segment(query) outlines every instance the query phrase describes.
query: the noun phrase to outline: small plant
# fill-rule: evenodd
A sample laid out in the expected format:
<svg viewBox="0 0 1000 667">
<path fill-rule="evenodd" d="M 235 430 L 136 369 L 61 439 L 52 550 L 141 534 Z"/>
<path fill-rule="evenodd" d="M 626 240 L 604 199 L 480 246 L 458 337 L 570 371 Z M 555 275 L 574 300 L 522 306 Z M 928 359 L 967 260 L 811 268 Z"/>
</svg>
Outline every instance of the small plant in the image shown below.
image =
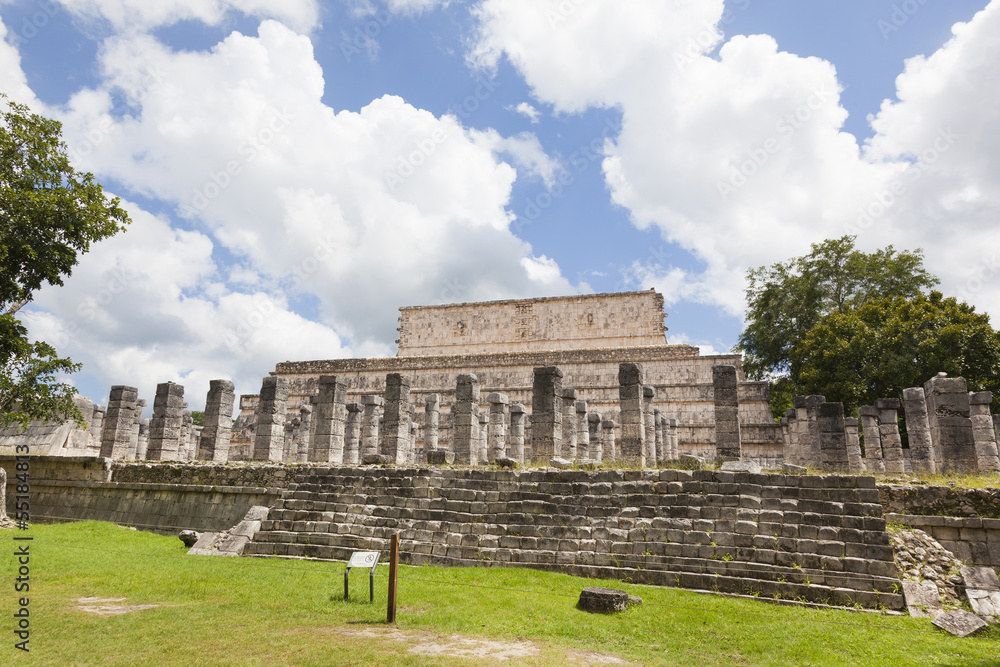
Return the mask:
<svg viewBox="0 0 1000 667">
<path fill-rule="evenodd" d="M 733 558 L 732 554 L 728 553 L 726 553 L 722 558 L 723 561 L 728 562 L 733 560 Z"/>
</svg>

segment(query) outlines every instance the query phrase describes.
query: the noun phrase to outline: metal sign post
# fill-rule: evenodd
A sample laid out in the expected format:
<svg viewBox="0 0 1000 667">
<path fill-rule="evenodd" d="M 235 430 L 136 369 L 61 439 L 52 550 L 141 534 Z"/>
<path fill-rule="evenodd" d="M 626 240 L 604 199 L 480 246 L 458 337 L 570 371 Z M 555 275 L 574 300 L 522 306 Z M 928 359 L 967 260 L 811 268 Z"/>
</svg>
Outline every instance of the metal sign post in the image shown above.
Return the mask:
<svg viewBox="0 0 1000 667">
<path fill-rule="evenodd" d="M 349 600 L 349 580 L 348 578 L 351 568 L 363 567 L 370 568 L 370 601 L 374 603 L 374 573 L 380 559 L 380 552 L 357 552 L 353 553 L 345 569 L 344 578 L 344 599 Z"/>
</svg>

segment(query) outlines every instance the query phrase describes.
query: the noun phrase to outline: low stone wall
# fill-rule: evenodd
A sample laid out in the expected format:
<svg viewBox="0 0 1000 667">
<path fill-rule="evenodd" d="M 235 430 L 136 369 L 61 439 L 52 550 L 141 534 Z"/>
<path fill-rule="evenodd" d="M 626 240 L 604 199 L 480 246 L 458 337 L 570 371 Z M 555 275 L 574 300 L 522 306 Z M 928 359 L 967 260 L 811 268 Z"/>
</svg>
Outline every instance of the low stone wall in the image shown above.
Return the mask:
<svg viewBox="0 0 1000 667">
<path fill-rule="evenodd" d="M 1000 519 L 984 518 L 909 515 L 892 513 L 885 516 L 887 522 L 922 530 L 930 535 L 944 547 L 969 565 L 979 566 L 1000 567 Z"/>
<path fill-rule="evenodd" d="M 248 509 L 255 505 L 272 506 L 281 495 L 281 489 L 273 483 L 288 473 L 279 466 L 232 468 L 223 466 L 126 464 L 95 457 L 55 457 L 33 456 L 29 459 L 30 515 L 32 523 L 83 520 L 107 521 L 132 526 L 153 532 L 169 534 L 185 529 L 218 531 L 228 529 L 240 521 Z M 7 512 L 13 516 L 16 479 L 15 456 L 0 456 L 0 464 L 8 474 Z"/>
<path fill-rule="evenodd" d="M 972 489 L 941 486 L 911 485 L 879 485 L 879 500 L 886 513 L 909 515 L 940 516 L 1000 519 L 1000 488 L 978 488 Z"/>
</svg>

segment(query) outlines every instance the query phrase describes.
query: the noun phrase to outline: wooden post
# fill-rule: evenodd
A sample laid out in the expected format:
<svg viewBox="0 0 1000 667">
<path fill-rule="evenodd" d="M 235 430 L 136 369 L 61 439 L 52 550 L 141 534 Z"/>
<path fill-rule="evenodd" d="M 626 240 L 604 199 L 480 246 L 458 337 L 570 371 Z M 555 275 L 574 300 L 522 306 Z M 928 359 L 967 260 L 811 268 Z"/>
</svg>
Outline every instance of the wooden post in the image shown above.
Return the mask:
<svg viewBox="0 0 1000 667">
<path fill-rule="evenodd" d="M 390 554 L 388 592 L 387 622 L 394 625 L 396 621 L 397 585 L 399 554 L 399 546 L 400 538 L 398 533 L 391 536 L 390 545 Z"/>
</svg>

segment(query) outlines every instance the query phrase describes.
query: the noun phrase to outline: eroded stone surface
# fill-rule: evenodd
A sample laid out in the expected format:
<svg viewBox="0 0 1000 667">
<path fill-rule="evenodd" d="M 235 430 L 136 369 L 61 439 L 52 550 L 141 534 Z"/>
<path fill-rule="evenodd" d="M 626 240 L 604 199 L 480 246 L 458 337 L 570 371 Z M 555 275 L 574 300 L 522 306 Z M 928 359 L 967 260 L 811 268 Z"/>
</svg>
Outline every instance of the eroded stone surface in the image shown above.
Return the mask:
<svg viewBox="0 0 1000 667">
<path fill-rule="evenodd" d="M 577 606 L 581 610 L 596 613 L 612 613 L 624 611 L 632 604 L 641 604 L 641 599 L 620 590 L 601 587 L 588 587 L 581 592 Z"/>
<path fill-rule="evenodd" d="M 903 581 L 902 586 L 908 612 L 912 617 L 934 618 L 944 611 L 941 605 L 940 595 L 937 586 L 931 581 Z"/>
<path fill-rule="evenodd" d="M 932 621 L 934 625 L 958 637 L 966 637 L 988 627 L 988 624 L 974 614 L 964 610 L 955 610 L 941 615 Z"/>
</svg>

